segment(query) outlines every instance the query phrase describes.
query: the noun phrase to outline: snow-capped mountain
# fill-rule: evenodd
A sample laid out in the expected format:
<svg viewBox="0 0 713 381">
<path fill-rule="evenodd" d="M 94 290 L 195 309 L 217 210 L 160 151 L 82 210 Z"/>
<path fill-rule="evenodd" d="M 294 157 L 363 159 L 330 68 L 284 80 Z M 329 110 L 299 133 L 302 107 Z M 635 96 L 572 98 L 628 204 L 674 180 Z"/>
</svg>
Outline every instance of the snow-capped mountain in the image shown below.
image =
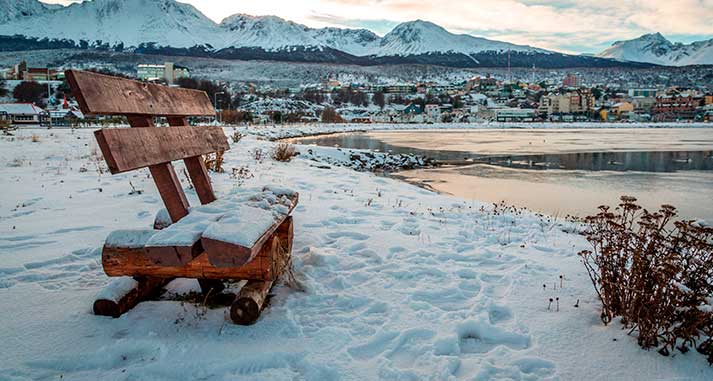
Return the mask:
<svg viewBox="0 0 713 381">
<path fill-rule="evenodd" d="M 29 37 L 65 39 L 77 41 L 83 40 L 93 43 L 99 40 L 112 46 L 121 43 L 127 46 L 136 46 L 145 42 L 153 42 L 165 46 L 187 47 L 196 45 L 222 43 L 221 36 L 215 33 L 217 27 L 213 21 L 209 19 L 191 5 L 180 3 L 173 0 L 94 0 L 74 4 L 49 12 L 41 12 L 29 17 L 20 17 L 0 26 L 0 35 L 8 35 L 21 34 Z M 20 0 L 24 2 L 42 4 L 36 0 Z"/>
<path fill-rule="evenodd" d="M 401 24 L 382 38 L 367 30 L 330 28 L 315 29 L 274 16 L 255 16 L 239 14 L 228 17 L 218 24 L 209 19 L 192 6 L 171 0 L 93 0 L 75 4 L 50 12 L 44 4 L 36 0 L 0 0 L 14 5 L 3 15 L 9 22 L 0 26 L 0 35 L 22 34 L 29 37 L 83 40 L 93 43 L 98 40 L 113 45 L 121 43 L 125 46 L 137 46 L 142 43 L 154 43 L 159 46 L 185 48 L 207 44 L 216 49 L 229 48 L 252 47 L 273 50 L 297 46 L 310 47 L 326 47 L 339 50 L 356 56 L 404 56 L 437 52 L 473 53 L 489 50 L 544 51 L 532 48 L 465 35 L 456 35 L 435 24 L 419 20 Z M 15 17 L 17 13 L 26 17 Z"/>
<path fill-rule="evenodd" d="M 331 47 L 338 50 L 343 51 L 356 56 L 365 56 L 373 54 L 374 48 L 379 42 L 381 38 L 371 31 L 364 29 L 344 29 L 329 27 L 327 28 L 313 29 L 309 32 L 315 40 L 322 45 Z"/>
<path fill-rule="evenodd" d="M 502 51 L 535 52 L 546 53 L 547 51 L 526 46 L 517 45 L 505 42 L 495 41 L 464 34 L 459 35 L 451 33 L 442 27 L 427 21 L 417 20 L 400 24 L 387 34 L 379 41 L 378 47 L 371 53 L 378 56 L 385 56 L 398 55 L 403 56 L 425 54 L 436 52 L 445 53 L 450 52 L 468 54 L 486 51 Z"/>
<path fill-rule="evenodd" d="M 462 34 L 454 34 L 435 24 L 420 20 L 400 24 L 382 38 L 366 29 L 312 28 L 274 16 L 253 16 L 237 13 L 217 24 L 192 6 L 172 0 L 87 0 L 64 7 L 54 8 L 35 0 L 0 0 L 0 20 L 9 20 L 0 24 L 0 51 L 79 48 L 113 49 L 119 51 L 127 50 L 138 53 L 211 57 L 227 59 L 346 63 L 363 65 L 384 64 L 429 64 L 458 67 L 505 66 L 509 62 L 514 66 L 537 67 L 610 66 L 623 64 L 603 58 L 574 56 Z"/>
<path fill-rule="evenodd" d="M 659 33 L 644 35 L 636 39 L 624 41 L 618 41 L 612 44 L 612 46 L 597 55 L 600 57 L 611 58 L 625 61 L 650 63 L 663 65 L 676 66 L 680 66 L 702 64 L 713 64 L 713 39 L 695 42 L 689 44 L 673 43 Z"/>
<path fill-rule="evenodd" d="M 309 33 L 310 29 L 305 26 L 273 16 L 254 16 L 242 14 L 236 14 L 225 19 L 220 23 L 220 27 L 225 34 L 226 42 L 224 47 L 260 47 L 266 49 L 277 49 L 292 46 L 313 46 L 319 44 Z"/>
<path fill-rule="evenodd" d="M 20 18 L 39 15 L 59 8 L 56 6 L 50 5 L 42 3 L 36 0 L 0 0 L 0 24 L 2 24 Z"/>
</svg>

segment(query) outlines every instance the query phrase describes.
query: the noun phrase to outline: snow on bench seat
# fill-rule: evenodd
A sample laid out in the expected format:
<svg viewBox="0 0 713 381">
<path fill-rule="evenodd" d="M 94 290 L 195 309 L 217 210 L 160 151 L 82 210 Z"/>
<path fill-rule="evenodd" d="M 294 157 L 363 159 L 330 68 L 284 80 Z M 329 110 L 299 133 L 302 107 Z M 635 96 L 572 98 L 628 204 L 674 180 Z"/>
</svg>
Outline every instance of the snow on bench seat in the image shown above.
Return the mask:
<svg viewBox="0 0 713 381">
<path fill-rule="evenodd" d="M 276 187 L 265 187 L 261 192 L 222 200 L 223 205 L 230 205 L 227 212 L 217 221 L 209 225 L 202 235 L 201 242 L 211 264 L 217 267 L 223 267 L 240 266 L 251 261 L 258 253 L 263 245 L 272 235 L 277 228 L 287 217 L 298 201 L 298 194 L 288 189 Z"/>
<path fill-rule="evenodd" d="M 162 266 L 179 266 L 187 264 L 203 252 L 207 252 L 210 263 L 215 266 L 240 266 L 252 260 L 282 221 L 284 221 L 297 203 L 298 194 L 288 189 L 277 187 L 265 187 L 256 189 L 237 189 L 226 196 L 211 203 L 191 208 L 188 215 L 171 225 L 162 220 L 163 229 L 125 230 L 116 231 L 110 234 L 105 244 L 105 251 L 113 251 L 107 256 L 130 254 L 139 250 L 151 264 Z M 159 211 L 157 217 L 165 215 Z"/>
<path fill-rule="evenodd" d="M 105 243 L 105 247 L 113 248 L 136 249 L 144 248 L 146 244 L 156 232 L 156 230 L 150 229 L 129 229 L 127 230 L 119 230 L 111 232 L 106 239 Z"/>
<path fill-rule="evenodd" d="M 200 241 L 202 234 L 209 225 L 220 218 L 225 212 L 217 209 L 205 211 L 207 210 L 194 210 L 176 223 L 156 232 L 146 243 L 145 247 L 147 257 L 155 263 L 171 266 L 175 265 L 186 264 L 203 251 Z"/>
</svg>

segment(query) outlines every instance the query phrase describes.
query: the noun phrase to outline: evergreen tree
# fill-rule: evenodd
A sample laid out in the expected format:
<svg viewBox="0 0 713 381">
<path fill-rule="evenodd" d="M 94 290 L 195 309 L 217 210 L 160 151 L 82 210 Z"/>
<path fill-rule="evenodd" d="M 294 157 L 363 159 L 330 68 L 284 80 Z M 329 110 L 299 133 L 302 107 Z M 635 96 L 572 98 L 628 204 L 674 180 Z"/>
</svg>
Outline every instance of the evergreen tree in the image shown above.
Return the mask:
<svg viewBox="0 0 713 381">
<path fill-rule="evenodd" d="M 43 106 L 43 99 L 47 94 L 47 90 L 46 86 L 38 83 L 34 81 L 23 81 L 13 89 L 13 96 L 18 102 L 25 103 L 33 103 L 39 106 Z"/>
<path fill-rule="evenodd" d="M 8 92 L 7 88 L 6 87 L 6 82 L 4 79 L 0 78 L 0 97 L 4 97 L 7 96 Z"/>
<path fill-rule="evenodd" d="M 383 109 L 385 105 L 385 98 L 384 93 L 379 91 L 380 92 L 375 92 L 373 95 L 373 103 Z"/>
</svg>

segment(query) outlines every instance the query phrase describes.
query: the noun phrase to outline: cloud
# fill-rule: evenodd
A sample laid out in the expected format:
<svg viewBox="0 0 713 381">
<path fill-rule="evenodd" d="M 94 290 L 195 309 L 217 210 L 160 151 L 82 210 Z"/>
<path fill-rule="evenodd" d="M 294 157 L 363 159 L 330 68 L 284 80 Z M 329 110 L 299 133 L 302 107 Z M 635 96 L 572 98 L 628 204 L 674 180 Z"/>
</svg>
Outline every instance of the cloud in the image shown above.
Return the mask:
<svg viewBox="0 0 713 381">
<path fill-rule="evenodd" d="M 330 26 L 363 27 L 383 35 L 399 22 L 422 19 L 436 23 L 455 33 L 464 33 L 567 52 L 598 52 L 616 40 L 631 39 L 645 33 L 660 32 L 666 35 L 673 35 L 685 42 L 704 36 L 710 39 L 713 35 L 713 0 L 528 0 L 482 0 L 474 1 L 452 0 L 429 1 L 413 0 L 269 0 L 251 1 L 215 0 L 179 0 L 191 4 L 216 21 L 235 13 L 262 15 L 270 14 L 315 27 Z M 67 3 L 73 0 L 46 0 L 46 2 Z"/>
</svg>

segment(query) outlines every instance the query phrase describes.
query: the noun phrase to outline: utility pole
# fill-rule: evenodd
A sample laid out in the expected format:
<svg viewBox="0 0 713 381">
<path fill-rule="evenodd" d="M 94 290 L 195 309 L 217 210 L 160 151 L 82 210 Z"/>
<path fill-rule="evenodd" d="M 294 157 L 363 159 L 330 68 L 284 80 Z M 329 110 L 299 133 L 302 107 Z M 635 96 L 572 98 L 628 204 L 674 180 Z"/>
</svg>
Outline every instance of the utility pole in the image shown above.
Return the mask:
<svg viewBox="0 0 713 381">
<path fill-rule="evenodd" d="M 218 117 L 217 119 L 219 124 L 221 123 L 219 109 L 218 110 L 217 96 L 220 95 L 225 94 L 225 92 L 216 92 L 214 95 L 214 105 L 216 109 L 216 113 L 218 113 Z"/>
<path fill-rule="evenodd" d="M 511 65 L 511 51 L 512 50 L 508 49 L 507 64 L 508 62 L 508 77 L 510 84 L 512 84 L 512 80 Z"/>
<path fill-rule="evenodd" d="M 48 66 L 47 69 L 47 84 L 48 98 L 48 102 L 51 98 L 51 94 L 50 75 L 50 70 Z M 48 106 L 48 110 L 47 110 L 49 118 L 49 127 L 47 128 L 51 129 L 52 127 L 52 119 L 51 112 Z"/>
</svg>

